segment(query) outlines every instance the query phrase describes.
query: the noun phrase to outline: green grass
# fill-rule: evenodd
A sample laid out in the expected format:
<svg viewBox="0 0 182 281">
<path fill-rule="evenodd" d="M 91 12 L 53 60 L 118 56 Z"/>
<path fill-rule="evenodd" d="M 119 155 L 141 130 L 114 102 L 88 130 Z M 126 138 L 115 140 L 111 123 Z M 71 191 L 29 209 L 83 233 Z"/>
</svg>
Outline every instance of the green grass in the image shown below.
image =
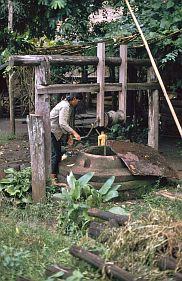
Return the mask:
<svg viewBox="0 0 182 281">
<path fill-rule="evenodd" d="M 17 136 L 13 134 L 8 132 L 4 132 L 0 131 L 0 145 L 7 143 L 9 141 L 13 140 L 17 138 Z"/>
<path fill-rule="evenodd" d="M 89 280 L 86 272 L 89 271 L 90 276 L 97 276 L 94 270 L 84 263 L 80 262 L 78 267 L 77 260 L 73 261 L 73 257 L 69 253 L 70 246 L 77 243 L 81 237 L 79 233 L 69 236 L 63 235 L 63 230 L 57 226 L 57 218 L 60 212 L 60 208 L 57 206 L 47 203 L 49 204 L 40 204 L 27 206 L 25 209 L 21 209 L 10 206 L 3 205 L 0 210 L 0 263 L 1 281 L 14 281 L 19 276 L 29 277 L 36 281 L 43 281 L 47 280 L 44 274 L 46 267 L 53 264 L 64 264 L 77 269 L 81 266 L 80 270 L 85 272 L 85 280 Z M 98 278 L 94 280 L 99 280 Z"/>
<path fill-rule="evenodd" d="M 46 267 L 53 264 L 63 264 L 67 266 L 80 271 L 84 276 L 83 280 L 103 280 L 96 270 L 85 262 L 72 257 L 69 253 L 70 246 L 74 244 L 83 246 L 85 248 L 99 251 L 100 255 L 104 257 L 111 250 L 107 244 L 102 244 L 97 241 L 91 239 L 84 235 L 80 232 L 72 233 L 66 236 L 64 230 L 60 226 L 61 208 L 59 204 L 55 204 L 50 201 L 44 204 L 29 205 L 24 208 L 19 208 L 11 206 L 8 202 L 2 202 L 0 209 L 0 269 L 2 281 L 15 281 L 18 276 L 28 277 L 35 281 L 46 281 L 44 274 Z M 180 201 L 172 201 L 161 197 L 156 197 L 153 193 L 149 193 L 139 200 L 134 201 L 111 203 L 102 205 L 101 209 L 106 209 L 110 208 L 114 205 L 124 208 L 129 212 L 133 221 L 145 217 L 147 218 L 150 213 L 156 210 L 161 210 L 172 219 L 178 220 L 182 220 L 182 205 Z"/>
</svg>

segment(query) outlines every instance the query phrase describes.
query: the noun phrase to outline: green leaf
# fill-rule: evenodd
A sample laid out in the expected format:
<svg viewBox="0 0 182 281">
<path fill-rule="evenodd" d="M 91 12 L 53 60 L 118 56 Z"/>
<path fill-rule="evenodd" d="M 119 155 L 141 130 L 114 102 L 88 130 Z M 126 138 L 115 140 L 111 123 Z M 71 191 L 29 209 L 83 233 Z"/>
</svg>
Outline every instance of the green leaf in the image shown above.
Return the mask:
<svg viewBox="0 0 182 281">
<path fill-rule="evenodd" d="M 67 201 L 71 201 L 71 198 L 69 193 L 66 189 L 62 188 L 62 192 L 61 193 L 57 193 L 53 194 L 53 197 L 56 198 Z"/>
<path fill-rule="evenodd" d="M 109 212 L 119 215 L 128 215 L 128 213 L 124 208 L 118 207 L 113 207 L 107 211 L 109 211 Z"/>
<path fill-rule="evenodd" d="M 109 190 L 111 187 L 115 179 L 115 176 L 113 176 L 109 178 L 103 185 L 99 190 L 99 192 L 101 195 L 105 195 Z"/>
<path fill-rule="evenodd" d="M 13 168 L 9 168 L 4 171 L 6 174 L 16 174 L 18 172 Z"/>
<path fill-rule="evenodd" d="M 110 191 L 114 190 L 118 190 L 121 185 L 117 184 L 119 185 L 115 185 L 110 188 Z"/>
<path fill-rule="evenodd" d="M 32 203 L 32 197 L 30 196 L 26 196 L 28 197 L 23 197 L 21 200 L 22 202 L 27 204 Z"/>
<path fill-rule="evenodd" d="M 76 270 L 74 270 L 72 276 L 69 277 L 65 280 L 68 281 L 81 281 L 83 279 L 83 275 L 80 271 Z"/>
<path fill-rule="evenodd" d="M 112 191 L 109 191 L 104 197 L 103 202 L 107 202 L 113 199 L 114 198 L 118 197 L 119 194 L 118 191 L 114 191 L 116 190 Z"/>
<path fill-rule="evenodd" d="M 66 4 L 65 1 L 66 0 L 52 0 L 51 5 L 51 9 L 59 9 L 64 8 Z"/>
<path fill-rule="evenodd" d="M 56 281 L 54 280 L 60 277 L 64 276 L 64 272 L 62 271 L 58 271 L 60 272 L 57 272 L 49 277 L 49 278 L 45 280 L 47 281 Z"/>
<path fill-rule="evenodd" d="M 175 5 L 173 1 L 168 0 L 167 3 L 167 9 L 168 9 L 174 6 Z"/>
<path fill-rule="evenodd" d="M 82 187 L 83 186 L 86 185 L 94 175 L 94 172 L 90 172 L 82 176 L 78 179 L 78 181 Z"/>
<path fill-rule="evenodd" d="M 12 196 L 16 195 L 16 194 L 20 193 L 20 190 L 16 189 L 15 188 L 13 185 L 9 185 L 8 187 L 7 185 L 6 192 L 8 193 Z"/>
<path fill-rule="evenodd" d="M 12 178 L 5 178 L 1 180 L 0 179 L 0 183 L 3 184 L 10 184 L 14 181 L 13 180 Z"/>
<path fill-rule="evenodd" d="M 76 200 L 80 199 L 81 195 L 81 187 L 79 183 L 77 181 L 75 184 L 75 188 L 72 188 L 70 191 L 71 198 L 74 200 Z"/>
<path fill-rule="evenodd" d="M 67 177 L 67 182 L 70 188 L 70 189 L 75 188 L 76 179 L 72 172 L 72 170 L 69 175 Z"/>
</svg>

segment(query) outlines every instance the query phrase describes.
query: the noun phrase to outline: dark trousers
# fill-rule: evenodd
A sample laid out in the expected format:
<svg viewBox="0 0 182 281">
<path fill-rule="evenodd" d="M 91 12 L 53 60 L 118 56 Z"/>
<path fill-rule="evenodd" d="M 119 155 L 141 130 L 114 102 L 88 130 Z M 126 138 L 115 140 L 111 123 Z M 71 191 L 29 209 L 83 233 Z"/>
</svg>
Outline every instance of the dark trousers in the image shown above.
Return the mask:
<svg viewBox="0 0 182 281">
<path fill-rule="evenodd" d="M 51 133 L 51 160 L 52 172 L 50 173 L 55 174 L 57 175 L 59 171 L 59 163 L 61 159 L 62 154 L 61 153 L 61 147 L 62 143 L 61 139 L 59 140 L 56 139 L 53 133 Z"/>
</svg>

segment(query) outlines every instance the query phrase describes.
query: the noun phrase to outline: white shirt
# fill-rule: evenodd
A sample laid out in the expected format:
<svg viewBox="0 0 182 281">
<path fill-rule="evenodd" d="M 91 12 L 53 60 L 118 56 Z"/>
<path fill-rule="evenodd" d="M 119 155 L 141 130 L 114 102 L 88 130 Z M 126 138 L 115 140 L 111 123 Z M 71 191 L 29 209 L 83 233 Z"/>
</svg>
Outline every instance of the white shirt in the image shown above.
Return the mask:
<svg viewBox="0 0 182 281">
<path fill-rule="evenodd" d="M 71 108 L 70 104 L 67 100 L 63 100 L 60 102 L 51 110 L 50 115 L 51 132 L 55 135 L 56 139 L 58 140 L 61 138 L 63 134 L 70 133 L 70 135 L 73 131 L 73 130 L 69 125 L 70 116 L 71 112 Z"/>
</svg>

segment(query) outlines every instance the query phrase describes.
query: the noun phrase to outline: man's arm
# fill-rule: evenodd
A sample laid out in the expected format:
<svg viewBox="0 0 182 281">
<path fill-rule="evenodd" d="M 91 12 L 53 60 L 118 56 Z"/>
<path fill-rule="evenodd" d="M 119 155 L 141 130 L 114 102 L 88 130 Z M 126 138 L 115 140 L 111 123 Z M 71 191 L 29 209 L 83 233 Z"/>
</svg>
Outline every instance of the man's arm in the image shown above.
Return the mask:
<svg viewBox="0 0 182 281">
<path fill-rule="evenodd" d="M 76 140 L 80 140 L 81 138 L 79 134 L 69 126 L 69 119 L 70 117 L 69 112 L 69 108 L 65 107 L 66 108 L 62 108 L 59 112 L 59 126 L 71 135 L 73 135 L 74 136 Z"/>
</svg>

